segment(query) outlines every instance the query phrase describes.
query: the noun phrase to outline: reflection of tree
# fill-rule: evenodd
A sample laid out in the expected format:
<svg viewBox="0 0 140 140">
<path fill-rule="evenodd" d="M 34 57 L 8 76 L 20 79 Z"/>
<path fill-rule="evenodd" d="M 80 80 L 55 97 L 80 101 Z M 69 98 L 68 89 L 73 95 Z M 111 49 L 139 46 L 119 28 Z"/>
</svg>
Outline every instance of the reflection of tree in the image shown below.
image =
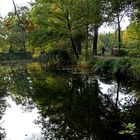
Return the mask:
<svg viewBox="0 0 140 140">
<path fill-rule="evenodd" d="M 109 75 L 110 76 L 106 75 L 105 76 L 99 77 L 99 80 L 104 83 L 108 84 L 112 84 L 114 82 L 113 77 Z"/>
<path fill-rule="evenodd" d="M 44 135 L 44 140 L 54 139 L 75 140 L 80 140 L 85 139 L 90 140 L 110 140 L 127 139 L 129 138 L 133 140 L 133 137 L 124 136 L 117 134 L 122 129 L 122 122 L 128 123 L 129 122 L 136 123 L 136 127 L 140 129 L 140 123 L 139 121 L 140 115 L 139 111 L 140 107 L 138 100 L 134 102 L 129 102 L 130 100 L 125 104 L 120 107 L 120 102 L 119 93 L 129 94 L 133 89 L 125 83 L 124 83 L 119 80 L 108 90 L 110 92 L 107 94 L 103 94 L 100 90 L 98 82 L 92 76 L 77 74 L 70 75 L 70 74 L 64 75 L 66 74 L 57 75 L 54 73 L 48 73 L 41 71 L 29 71 L 24 67 L 12 67 L 10 74 L 10 81 L 13 81 L 8 85 L 8 91 L 11 91 L 12 96 L 17 103 L 26 106 L 26 109 L 30 109 L 36 105 L 40 111 L 41 116 L 36 123 L 42 123 L 42 132 Z M 112 79 L 108 80 L 107 79 L 107 83 L 112 85 Z M 102 82 L 106 82 L 106 79 L 102 78 Z M 115 94 L 115 98 L 111 97 Z"/>
<path fill-rule="evenodd" d="M 127 105 L 127 101 L 129 103 L 134 99 L 131 93 L 132 93 L 133 89 L 130 87 L 131 86 L 127 84 L 129 83 L 125 80 L 122 81 L 122 79 L 118 78 L 115 79 L 110 81 L 110 84 L 108 81 L 108 77 L 107 80 L 105 76 L 104 78 L 100 78 L 99 81 L 102 83 L 104 83 L 111 86 L 108 89 L 107 93 L 105 93 L 106 97 L 111 98 L 111 99 L 115 104 L 115 108 L 119 107 L 123 108 L 126 103 Z M 125 100 L 125 103 L 123 104 L 121 104 L 122 100 L 124 103 L 124 99 Z M 120 94 L 122 95 L 124 96 L 120 96 Z M 125 99 L 122 98 L 123 97 L 125 97 Z"/>
<path fill-rule="evenodd" d="M 6 108 L 6 103 L 5 103 L 6 102 L 5 99 L 2 97 L 2 94 L 0 98 L 0 121 L 1 120 L 3 115 L 3 116 Z M 6 134 L 4 128 L 2 128 L 2 126 L 0 126 L 0 139 L 3 139 L 5 137 Z M 1 84 L 0 84 L 1 85 Z M 1 94 L 1 93 L 0 94 Z M 4 96 L 4 95 L 3 95 Z M 2 123 L 1 124 L 2 124 Z"/>
<path fill-rule="evenodd" d="M 11 96 L 14 101 L 18 104 L 22 104 L 25 108 L 26 106 L 25 110 L 29 110 L 28 111 L 33 109 L 34 107 L 31 96 L 32 96 L 33 93 L 32 82 L 25 66 L 18 65 L 16 66 L 10 66 L 11 70 L 9 74 L 10 75 L 10 79 L 11 83 L 9 87 L 9 92 L 11 92 Z"/>
<path fill-rule="evenodd" d="M 95 83 L 98 81 L 89 81 L 88 77 L 83 77 L 74 75 L 72 79 L 68 79 L 68 82 L 63 82 L 63 84 L 64 85 L 59 84 L 59 92 L 57 93 L 53 92 L 54 95 L 55 93 L 55 98 L 51 99 L 49 95 L 53 91 L 49 91 L 49 89 L 47 89 L 46 96 L 46 100 L 50 99 L 51 100 L 55 103 L 55 107 L 53 104 L 49 105 L 51 108 L 50 107 L 46 109 L 46 117 L 50 117 L 48 121 L 46 121 L 42 118 L 41 120 L 43 124 L 44 128 L 43 128 L 46 139 L 51 139 L 56 138 L 61 139 L 59 138 L 68 139 L 82 139 L 85 137 L 92 138 L 95 136 L 90 135 L 94 126 L 96 129 L 95 125 L 98 126 L 98 123 L 95 122 L 98 120 L 98 116 L 96 112 L 98 112 L 98 88 L 93 86 L 97 86 L 99 85 Z M 60 93 L 60 89 L 63 89 L 61 86 L 66 87 L 68 86 L 64 84 L 64 83 L 69 84 L 69 88 L 64 92 L 64 90 L 62 90 Z M 61 95 L 61 101 L 58 100 L 60 95 Z M 93 118 L 97 120 L 93 122 Z M 59 76 L 59 82 L 57 83 L 60 83 L 60 78 Z M 43 115 L 44 117 L 44 113 L 43 111 Z M 48 106 L 47 103 L 46 106 Z"/>
<path fill-rule="evenodd" d="M 116 108 L 115 104 L 109 96 L 106 96 L 101 93 L 98 87 L 98 82 L 91 77 L 79 75 L 73 75 L 72 78 L 65 78 L 61 76 L 51 75 L 50 77 L 48 76 L 45 78 L 37 80 L 34 79 L 34 87 L 36 92 L 34 98 L 33 96 L 34 101 L 38 104 L 41 110 L 42 118 L 39 119 L 38 123 L 42 123 L 43 127 L 42 129 L 45 136 L 44 140 L 45 139 L 49 140 L 50 139 L 71 139 L 76 140 L 83 139 L 108 140 L 117 139 L 123 136 L 118 136 L 118 132 L 121 126 L 122 121 L 121 119 L 120 110 Z M 54 84 L 50 84 L 50 82 Z"/>
<path fill-rule="evenodd" d="M 112 105 L 113 105 L 114 110 L 117 109 L 115 113 L 116 117 L 118 113 L 118 115 L 120 122 L 135 123 L 138 130 L 136 131 L 138 131 L 140 127 L 140 123 L 138 118 L 140 118 L 140 108 L 139 97 L 137 97 L 137 94 L 139 90 L 139 86 L 136 86 L 140 84 L 136 83 L 124 80 L 117 78 L 116 79 L 116 83 L 115 81 L 112 87 L 108 89 L 108 93 L 107 94 L 103 94 L 110 103 L 110 100 Z M 137 136 L 129 136 L 129 139 L 136 140 L 140 138 L 139 134 L 135 135 Z M 118 97 L 121 95 L 123 95 L 125 96 L 124 99 Z M 113 117 L 111 117 L 111 121 L 113 121 Z M 113 98 L 114 94 L 116 98 Z M 124 101 L 124 103 L 121 103 L 121 101 Z M 117 126 L 116 124 L 115 128 Z M 122 129 L 121 127 L 120 129 Z"/>
<path fill-rule="evenodd" d="M 6 109 L 6 101 L 4 97 L 6 97 L 7 93 L 8 88 L 7 90 L 7 88 L 9 84 L 8 73 L 8 69 L 7 71 L 4 67 L 0 66 L 0 121 L 2 119 L 2 115 L 3 116 Z M 1 125 L 0 128 L 0 139 L 4 139 L 4 138 L 6 134 L 4 130 L 4 127 L 3 129 Z"/>
</svg>

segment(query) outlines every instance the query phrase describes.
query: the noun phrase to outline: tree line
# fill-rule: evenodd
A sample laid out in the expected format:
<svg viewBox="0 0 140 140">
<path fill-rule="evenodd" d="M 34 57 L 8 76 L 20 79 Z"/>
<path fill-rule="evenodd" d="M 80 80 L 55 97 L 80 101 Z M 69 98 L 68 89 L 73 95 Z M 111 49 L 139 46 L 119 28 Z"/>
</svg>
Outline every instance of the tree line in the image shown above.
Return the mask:
<svg viewBox="0 0 140 140">
<path fill-rule="evenodd" d="M 128 28 L 130 35 L 132 29 L 133 35 L 135 31 L 135 37 L 139 42 L 140 38 L 140 2 L 137 0 L 83 0 L 37 0 L 33 3 L 30 3 L 29 7 L 26 6 L 18 7 L 14 1 L 12 0 L 14 9 L 14 11 L 8 13 L 8 15 L 0 19 L 0 45 L 3 50 L 7 48 L 10 54 L 14 49 L 26 51 L 30 50 L 32 48 L 38 47 L 42 50 L 46 50 L 62 48 L 74 56 L 77 60 L 82 52 L 87 60 L 90 53 L 97 56 L 97 50 L 99 43 L 99 38 L 103 35 L 99 35 L 99 31 L 100 27 L 104 24 L 110 25 L 117 25 L 115 33 L 117 37 L 117 45 L 118 49 L 122 49 L 123 40 L 126 36 L 124 32 L 121 31 L 121 22 L 124 16 L 130 17 L 130 25 Z"/>
</svg>

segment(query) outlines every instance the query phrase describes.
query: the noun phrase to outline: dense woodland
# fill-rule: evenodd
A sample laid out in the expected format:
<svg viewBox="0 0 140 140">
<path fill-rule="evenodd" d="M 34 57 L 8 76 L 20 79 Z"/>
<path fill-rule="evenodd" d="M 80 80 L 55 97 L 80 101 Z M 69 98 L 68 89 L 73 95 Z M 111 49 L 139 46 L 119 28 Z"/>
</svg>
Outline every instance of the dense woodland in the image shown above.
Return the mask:
<svg viewBox="0 0 140 140">
<path fill-rule="evenodd" d="M 80 58 L 88 60 L 94 55 L 101 55 L 102 51 L 102 47 L 105 47 L 105 52 L 108 56 L 112 54 L 118 56 L 126 56 L 140 57 L 140 51 L 139 47 L 140 41 L 140 4 L 139 0 L 76 0 L 35 0 L 35 2 L 30 4 L 30 6 L 24 6 L 20 7 L 12 0 L 14 9 L 11 13 L 10 11 L 7 16 L 1 17 L 0 22 L 0 41 L 1 61 L 7 52 L 7 56 L 13 53 L 13 52 L 20 55 L 24 52 L 30 52 L 32 55 L 32 57 L 37 57 L 43 54 L 46 54 L 45 60 L 50 61 L 50 59 L 58 60 L 63 59 L 66 61 L 77 60 Z M 99 33 L 99 30 L 102 25 L 110 26 L 114 27 L 114 33 Z M 130 25 L 123 32 L 121 29 L 122 20 L 127 16 L 130 20 Z"/>
<path fill-rule="evenodd" d="M 17 6 L 14 0 L 12 0 L 13 4 L 13 11 L 8 13 L 8 15 L 0 19 L 0 30 L 1 34 L 0 39 L 0 46 L 1 52 L 0 56 L 1 60 L 33 59 L 35 61 L 40 61 L 45 63 L 45 67 L 48 66 L 53 66 L 56 68 L 60 66 L 83 64 L 89 67 L 89 65 L 94 65 L 94 71 L 104 71 L 104 64 L 112 73 L 117 73 L 121 72 L 127 75 L 126 69 L 130 71 L 128 75 L 140 79 L 139 72 L 140 64 L 139 56 L 140 58 L 140 2 L 137 0 L 78 0 L 37 0 L 33 3 L 30 3 L 30 6 L 23 6 L 21 7 Z M 114 27 L 114 32 L 104 33 L 99 30 L 104 25 Z M 129 18 L 130 23 L 128 27 L 124 30 L 121 29 L 122 22 L 126 17 Z M 117 58 L 115 62 L 109 59 L 115 59 L 117 55 Z M 102 62 L 97 63 L 97 57 Z M 123 57 L 128 57 L 125 59 L 119 60 Z M 103 55 L 104 59 L 100 59 Z M 106 62 L 101 60 L 108 60 Z M 113 66 L 113 72 L 111 70 Z"/>
</svg>

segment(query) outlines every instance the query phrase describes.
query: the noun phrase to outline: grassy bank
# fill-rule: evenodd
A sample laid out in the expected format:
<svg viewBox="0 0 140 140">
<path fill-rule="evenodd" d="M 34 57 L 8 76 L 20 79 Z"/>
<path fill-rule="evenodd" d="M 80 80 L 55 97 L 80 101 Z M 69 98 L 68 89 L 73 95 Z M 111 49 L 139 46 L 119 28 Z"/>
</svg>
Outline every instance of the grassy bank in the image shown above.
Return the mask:
<svg viewBox="0 0 140 140">
<path fill-rule="evenodd" d="M 123 58 L 115 59 L 112 58 L 108 59 L 103 59 L 105 60 L 101 59 L 102 60 L 98 59 L 98 60 L 93 67 L 94 68 L 94 72 L 97 74 L 103 75 L 106 74 L 114 76 L 118 76 L 131 79 L 131 80 L 140 81 L 140 59 L 138 58 Z"/>
</svg>

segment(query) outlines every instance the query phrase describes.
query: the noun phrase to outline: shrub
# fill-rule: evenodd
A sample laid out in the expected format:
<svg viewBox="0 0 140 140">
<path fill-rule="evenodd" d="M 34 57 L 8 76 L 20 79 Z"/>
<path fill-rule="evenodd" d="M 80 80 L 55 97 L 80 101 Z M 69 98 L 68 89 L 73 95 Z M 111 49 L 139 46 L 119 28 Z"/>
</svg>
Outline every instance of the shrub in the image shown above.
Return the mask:
<svg viewBox="0 0 140 140">
<path fill-rule="evenodd" d="M 121 48 L 123 49 L 113 48 L 111 54 L 114 56 L 128 56 L 128 53 L 125 49 Z"/>
<path fill-rule="evenodd" d="M 94 72 L 98 74 L 108 74 L 108 73 L 112 74 L 114 65 L 115 64 L 115 60 L 113 59 L 109 59 L 111 60 L 103 60 L 98 62 L 95 66 Z"/>
<path fill-rule="evenodd" d="M 113 71 L 115 72 L 113 72 L 115 76 L 129 76 L 130 71 L 129 73 L 129 71 L 132 64 L 132 60 L 129 59 L 131 58 L 122 58 L 118 60 L 117 59 L 114 66 L 114 70 Z"/>
<path fill-rule="evenodd" d="M 131 74 L 136 81 L 139 81 L 140 79 L 140 59 L 133 59 L 132 62 L 132 66 L 131 64 L 130 70 Z"/>
<path fill-rule="evenodd" d="M 107 74 L 110 76 L 110 74 L 113 76 L 121 78 L 123 77 L 128 78 L 131 80 L 140 81 L 140 59 L 136 58 L 138 59 L 126 58 L 121 58 L 117 59 L 113 59 L 100 61 L 95 64 L 94 67 L 95 68 L 94 71 L 96 74 L 102 74 L 100 75 Z"/>
<path fill-rule="evenodd" d="M 140 52 L 138 48 L 132 48 L 134 49 L 129 49 L 128 51 L 128 55 L 132 57 L 140 57 Z"/>
</svg>

